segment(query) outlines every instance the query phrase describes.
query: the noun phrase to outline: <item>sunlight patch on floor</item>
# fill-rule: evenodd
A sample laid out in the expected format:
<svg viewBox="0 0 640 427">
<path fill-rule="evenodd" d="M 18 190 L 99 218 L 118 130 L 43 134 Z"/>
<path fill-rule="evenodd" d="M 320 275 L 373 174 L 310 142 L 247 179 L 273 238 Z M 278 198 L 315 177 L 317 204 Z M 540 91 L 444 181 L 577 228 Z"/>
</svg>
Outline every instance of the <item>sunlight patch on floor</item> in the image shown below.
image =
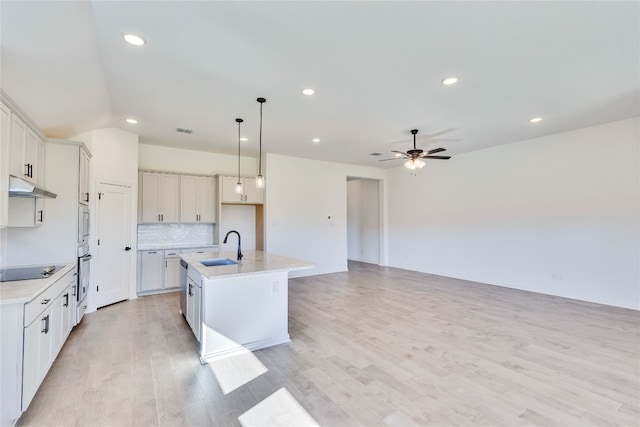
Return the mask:
<svg viewBox="0 0 640 427">
<path fill-rule="evenodd" d="M 294 426 L 298 427 L 305 426 L 320 426 L 289 392 L 285 387 L 280 389 L 238 417 L 239 421 L 243 427 L 256 426 Z"/>
<path fill-rule="evenodd" d="M 268 371 L 268 370 L 256 356 L 250 350 L 246 349 L 239 354 L 237 352 L 232 356 L 208 362 L 209 366 L 216 378 L 222 390 L 225 395 L 248 383 Z"/>
</svg>

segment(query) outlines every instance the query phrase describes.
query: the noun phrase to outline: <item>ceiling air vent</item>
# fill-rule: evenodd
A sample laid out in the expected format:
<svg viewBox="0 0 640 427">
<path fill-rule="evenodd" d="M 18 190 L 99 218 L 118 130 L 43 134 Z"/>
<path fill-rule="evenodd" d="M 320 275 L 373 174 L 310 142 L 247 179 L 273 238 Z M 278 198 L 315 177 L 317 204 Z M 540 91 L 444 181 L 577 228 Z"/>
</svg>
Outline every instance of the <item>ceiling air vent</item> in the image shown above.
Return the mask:
<svg viewBox="0 0 640 427">
<path fill-rule="evenodd" d="M 379 156 L 383 154 L 381 153 L 375 152 L 370 154 L 372 156 Z"/>
<path fill-rule="evenodd" d="M 179 127 L 175 129 L 177 130 L 175 131 L 182 133 L 190 134 L 194 131 L 191 129 L 185 128 L 181 128 Z"/>
</svg>

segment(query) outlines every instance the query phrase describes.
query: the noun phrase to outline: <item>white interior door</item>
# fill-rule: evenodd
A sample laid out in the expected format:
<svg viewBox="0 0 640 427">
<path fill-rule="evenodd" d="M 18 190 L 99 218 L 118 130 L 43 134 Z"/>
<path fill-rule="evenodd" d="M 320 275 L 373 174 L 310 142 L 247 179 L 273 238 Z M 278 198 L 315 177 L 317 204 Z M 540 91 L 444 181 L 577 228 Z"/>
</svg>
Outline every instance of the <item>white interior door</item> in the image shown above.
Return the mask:
<svg viewBox="0 0 640 427">
<path fill-rule="evenodd" d="M 104 306 L 128 299 L 130 290 L 130 264 L 131 244 L 130 240 L 131 230 L 131 187 L 109 184 L 100 182 L 98 186 L 99 198 L 97 202 L 97 236 L 98 240 L 96 262 L 96 309 Z"/>
</svg>

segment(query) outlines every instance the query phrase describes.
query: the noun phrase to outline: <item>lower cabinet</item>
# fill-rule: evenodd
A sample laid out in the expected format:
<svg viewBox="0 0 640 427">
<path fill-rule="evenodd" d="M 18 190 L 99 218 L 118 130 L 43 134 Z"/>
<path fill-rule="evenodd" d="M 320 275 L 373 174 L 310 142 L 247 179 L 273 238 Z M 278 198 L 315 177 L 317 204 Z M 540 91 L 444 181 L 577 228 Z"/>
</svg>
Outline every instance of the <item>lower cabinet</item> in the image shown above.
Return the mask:
<svg viewBox="0 0 640 427">
<path fill-rule="evenodd" d="M 146 295 L 170 291 L 174 291 L 180 288 L 180 254 L 196 253 L 200 253 L 217 250 L 219 247 L 200 247 L 196 248 L 155 250 L 142 251 L 138 251 L 138 267 L 137 290 L 140 295 Z"/>
<path fill-rule="evenodd" d="M 22 411 L 26 410 L 67 338 L 73 326 L 73 320 L 72 290 L 75 283 L 75 269 L 72 270 L 55 283 L 36 299 L 24 305 L 24 333 L 22 371 Z"/>
<path fill-rule="evenodd" d="M 200 341 L 201 333 L 201 298 L 202 292 L 201 285 L 189 278 L 187 280 L 187 308 L 186 319 L 197 340 Z"/>
<path fill-rule="evenodd" d="M 23 385 L 22 402 L 23 411 L 27 408 L 39 387 L 51 364 L 52 337 L 51 324 L 55 319 L 52 306 L 44 311 L 30 324 L 25 326 L 24 333 Z"/>
<path fill-rule="evenodd" d="M 159 289 L 163 289 L 164 252 L 160 250 L 156 251 L 139 251 L 139 264 L 138 291 L 142 293 Z"/>
</svg>

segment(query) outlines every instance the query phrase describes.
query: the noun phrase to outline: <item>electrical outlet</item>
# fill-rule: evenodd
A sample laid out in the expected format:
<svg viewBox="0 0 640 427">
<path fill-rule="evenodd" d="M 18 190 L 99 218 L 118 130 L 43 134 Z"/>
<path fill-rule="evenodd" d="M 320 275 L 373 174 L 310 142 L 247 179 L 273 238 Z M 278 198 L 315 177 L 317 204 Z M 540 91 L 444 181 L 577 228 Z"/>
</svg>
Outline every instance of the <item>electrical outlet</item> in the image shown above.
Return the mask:
<svg viewBox="0 0 640 427">
<path fill-rule="evenodd" d="M 551 279 L 557 281 L 562 281 L 563 279 L 563 275 L 562 273 L 558 273 L 556 272 L 551 274 Z"/>
</svg>

